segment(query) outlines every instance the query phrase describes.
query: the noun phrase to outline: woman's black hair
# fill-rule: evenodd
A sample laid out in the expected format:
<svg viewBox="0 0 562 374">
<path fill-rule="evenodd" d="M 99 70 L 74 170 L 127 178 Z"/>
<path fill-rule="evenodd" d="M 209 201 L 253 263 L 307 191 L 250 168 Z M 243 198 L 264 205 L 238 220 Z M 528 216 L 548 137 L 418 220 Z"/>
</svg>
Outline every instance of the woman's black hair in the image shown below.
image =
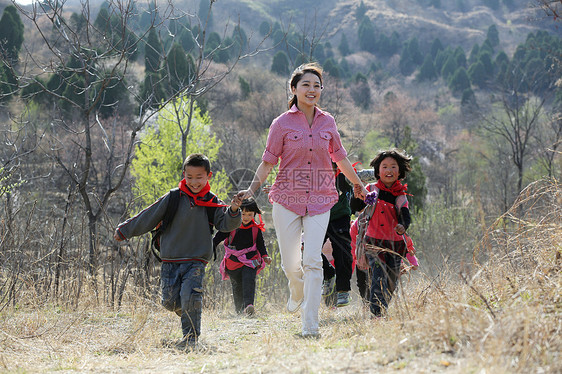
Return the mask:
<svg viewBox="0 0 562 374">
<path fill-rule="evenodd" d="M 388 157 L 395 159 L 398 164 L 399 168 L 399 175 L 398 179 L 402 179 L 405 178 L 407 172 L 411 171 L 410 163 L 413 158 L 404 152 L 397 149 L 389 149 L 391 150 L 380 151 L 370 163 L 374 170 L 374 174 L 376 179 L 380 179 L 379 171 L 380 165 L 383 160 Z"/>
<path fill-rule="evenodd" d="M 241 206 L 242 211 L 249 211 L 254 212 L 258 214 L 262 213 L 258 206 L 256 202 L 253 198 L 243 199 Z"/>
</svg>

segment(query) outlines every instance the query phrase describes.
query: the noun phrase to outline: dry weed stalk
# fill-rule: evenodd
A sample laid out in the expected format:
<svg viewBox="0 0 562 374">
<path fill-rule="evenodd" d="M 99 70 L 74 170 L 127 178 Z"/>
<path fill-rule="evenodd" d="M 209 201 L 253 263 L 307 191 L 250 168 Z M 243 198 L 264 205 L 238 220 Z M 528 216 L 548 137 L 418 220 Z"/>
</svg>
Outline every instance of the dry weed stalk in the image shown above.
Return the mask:
<svg viewBox="0 0 562 374">
<path fill-rule="evenodd" d="M 410 342 L 420 344 L 423 350 L 445 353 L 456 359 L 467 358 L 477 366 L 501 372 L 560 372 L 562 368 L 561 352 L 562 302 L 560 295 L 562 287 L 561 267 L 562 263 L 562 189 L 556 180 L 541 180 L 530 185 L 522 192 L 517 202 L 488 229 L 474 252 L 473 264 L 461 264 L 459 269 L 450 268 L 445 264 L 443 273 L 433 277 L 422 273 L 420 281 L 404 287 L 403 303 L 409 302 L 410 319 L 402 320 L 407 313 L 399 302 L 393 301 L 390 311 L 392 317 L 398 317 Z"/>
<path fill-rule="evenodd" d="M 472 305 L 484 304 L 493 318 L 481 336 L 478 348 L 487 358 L 488 364 L 499 363 L 503 366 L 522 372 L 538 368 L 554 372 L 561 370 L 560 354 L 562 347 L 560 336 L 562 306 L 560 300 L 561 276 L 559 256 L 562 250 L 562 190 L 557 181 L 544 179 L 533 183 L 524 189 L 511 209 L 495 221 L 486 234 L 485 238 L 475 250 L 475 258 L 484 257 L 483 261 L 475 262 L 477 271 L 470 279 L 464 278 L 472 296 L 469 300 Z"/>
</svg>

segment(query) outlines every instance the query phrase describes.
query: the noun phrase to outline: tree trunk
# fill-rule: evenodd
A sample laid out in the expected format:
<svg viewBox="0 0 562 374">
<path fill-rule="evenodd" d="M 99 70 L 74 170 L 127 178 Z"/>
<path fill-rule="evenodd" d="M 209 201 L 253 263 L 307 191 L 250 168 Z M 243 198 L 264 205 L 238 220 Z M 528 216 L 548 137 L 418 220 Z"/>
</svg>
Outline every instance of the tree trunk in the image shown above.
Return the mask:
<svg viewBox="0 0 562 374">
<path fill-rule="evenodd" d="M 60 278 L 61 264 L 63 260 L 64 256 L 64 249 L 66 241 L 65 240 L 65 229 L 68 219 L 68 214 L 71 202 L 72 188 L 70 185 L 68 188 L 68 193 L 62 225 L 61 232 L 61 237 L 59 249 L 57 257 L 56 257 L 54 289 L 55 297 L 58 295 L 59 280 Z"/>
<path fill-rule="evenodd" d="M 96 247 L 97 225 L 96 218 L 91 212 L 88 216 L 89 222 L 88 220 L 89 232 L 89 270 L 91 275 L 95 277 L 95 272 L 97 268 Z"/>
</svg>

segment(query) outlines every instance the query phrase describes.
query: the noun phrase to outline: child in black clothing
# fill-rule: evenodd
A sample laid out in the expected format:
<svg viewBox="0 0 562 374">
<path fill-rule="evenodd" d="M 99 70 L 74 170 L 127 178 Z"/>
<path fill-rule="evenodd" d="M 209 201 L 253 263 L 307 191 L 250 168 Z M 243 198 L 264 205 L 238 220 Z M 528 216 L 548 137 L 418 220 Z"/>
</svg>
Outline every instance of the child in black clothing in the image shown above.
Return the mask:
<svg viewBox="0 0 562 374">
<path fill-rule="evenodd" d="M 350 221 L 351 212 L 350 205 L 350 199 L 353 194 L 353 188 L 347 181 L 344 175 L 337 170 L 337 166 L 334 162 L 332 165 L 336 175 L 336 189 L 339 195 L 338 202 L 330 209 L 330 217 L 324 241 L 330 240 L 332 247 L 332 255 L 334 259 L 334 268 L 323 254 L 322 254 L 324 279 L 323 283 L 322 294 L 328 306 L 332 305 L 332 300 L 331 296 L 335 289 L 337 292 L 335 300 L 335 306 L 340 307 L 349 305 L 350 301 L 350 281 L 353 269 L 352 267 L 353 259 L 351 252 Z"/>
<path fill-rule="evenodd" d="M 218 232 L 212 240 L 215 247 L 224 239 L 225 255 L 221 263 L 220 268 L 223 280 L 230 278 L 232 285 L 235 309 L 239 313 L 245 312 L 249 317 L 255 313 L 254 301 L 255 295 L 255 282 L 256 276 L 271 260 L 267 253 L 262 232 L 266 230 L 261 220 L 261 211 L 253 198 L 243 200 L 241 207 L 242 213 L 242 223 L 240 227 L 230 233 Z M 260 224 L 256 223 L 255 214 L 259 214 Z"/>
</svg>

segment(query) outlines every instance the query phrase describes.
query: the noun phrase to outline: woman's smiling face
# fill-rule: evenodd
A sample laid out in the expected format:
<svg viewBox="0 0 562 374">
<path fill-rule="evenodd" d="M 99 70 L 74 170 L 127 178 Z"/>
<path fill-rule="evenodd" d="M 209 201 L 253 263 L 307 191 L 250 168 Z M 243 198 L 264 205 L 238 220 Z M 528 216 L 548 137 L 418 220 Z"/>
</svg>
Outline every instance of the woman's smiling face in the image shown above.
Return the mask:
<svg viewBox="0 0 562 374">
<path fill-rule="evenodd" d="M 297 98 L 297 104 L 302 111 L 301 106 L 313 107 L 317 104 L 320 99 L 321 94 L 322 90 L 322 84 L 320 79 L 315 73 L 306 72 L 297 83 L 296 87 L 291 87 L 291 91 Z"/>
</svg>

